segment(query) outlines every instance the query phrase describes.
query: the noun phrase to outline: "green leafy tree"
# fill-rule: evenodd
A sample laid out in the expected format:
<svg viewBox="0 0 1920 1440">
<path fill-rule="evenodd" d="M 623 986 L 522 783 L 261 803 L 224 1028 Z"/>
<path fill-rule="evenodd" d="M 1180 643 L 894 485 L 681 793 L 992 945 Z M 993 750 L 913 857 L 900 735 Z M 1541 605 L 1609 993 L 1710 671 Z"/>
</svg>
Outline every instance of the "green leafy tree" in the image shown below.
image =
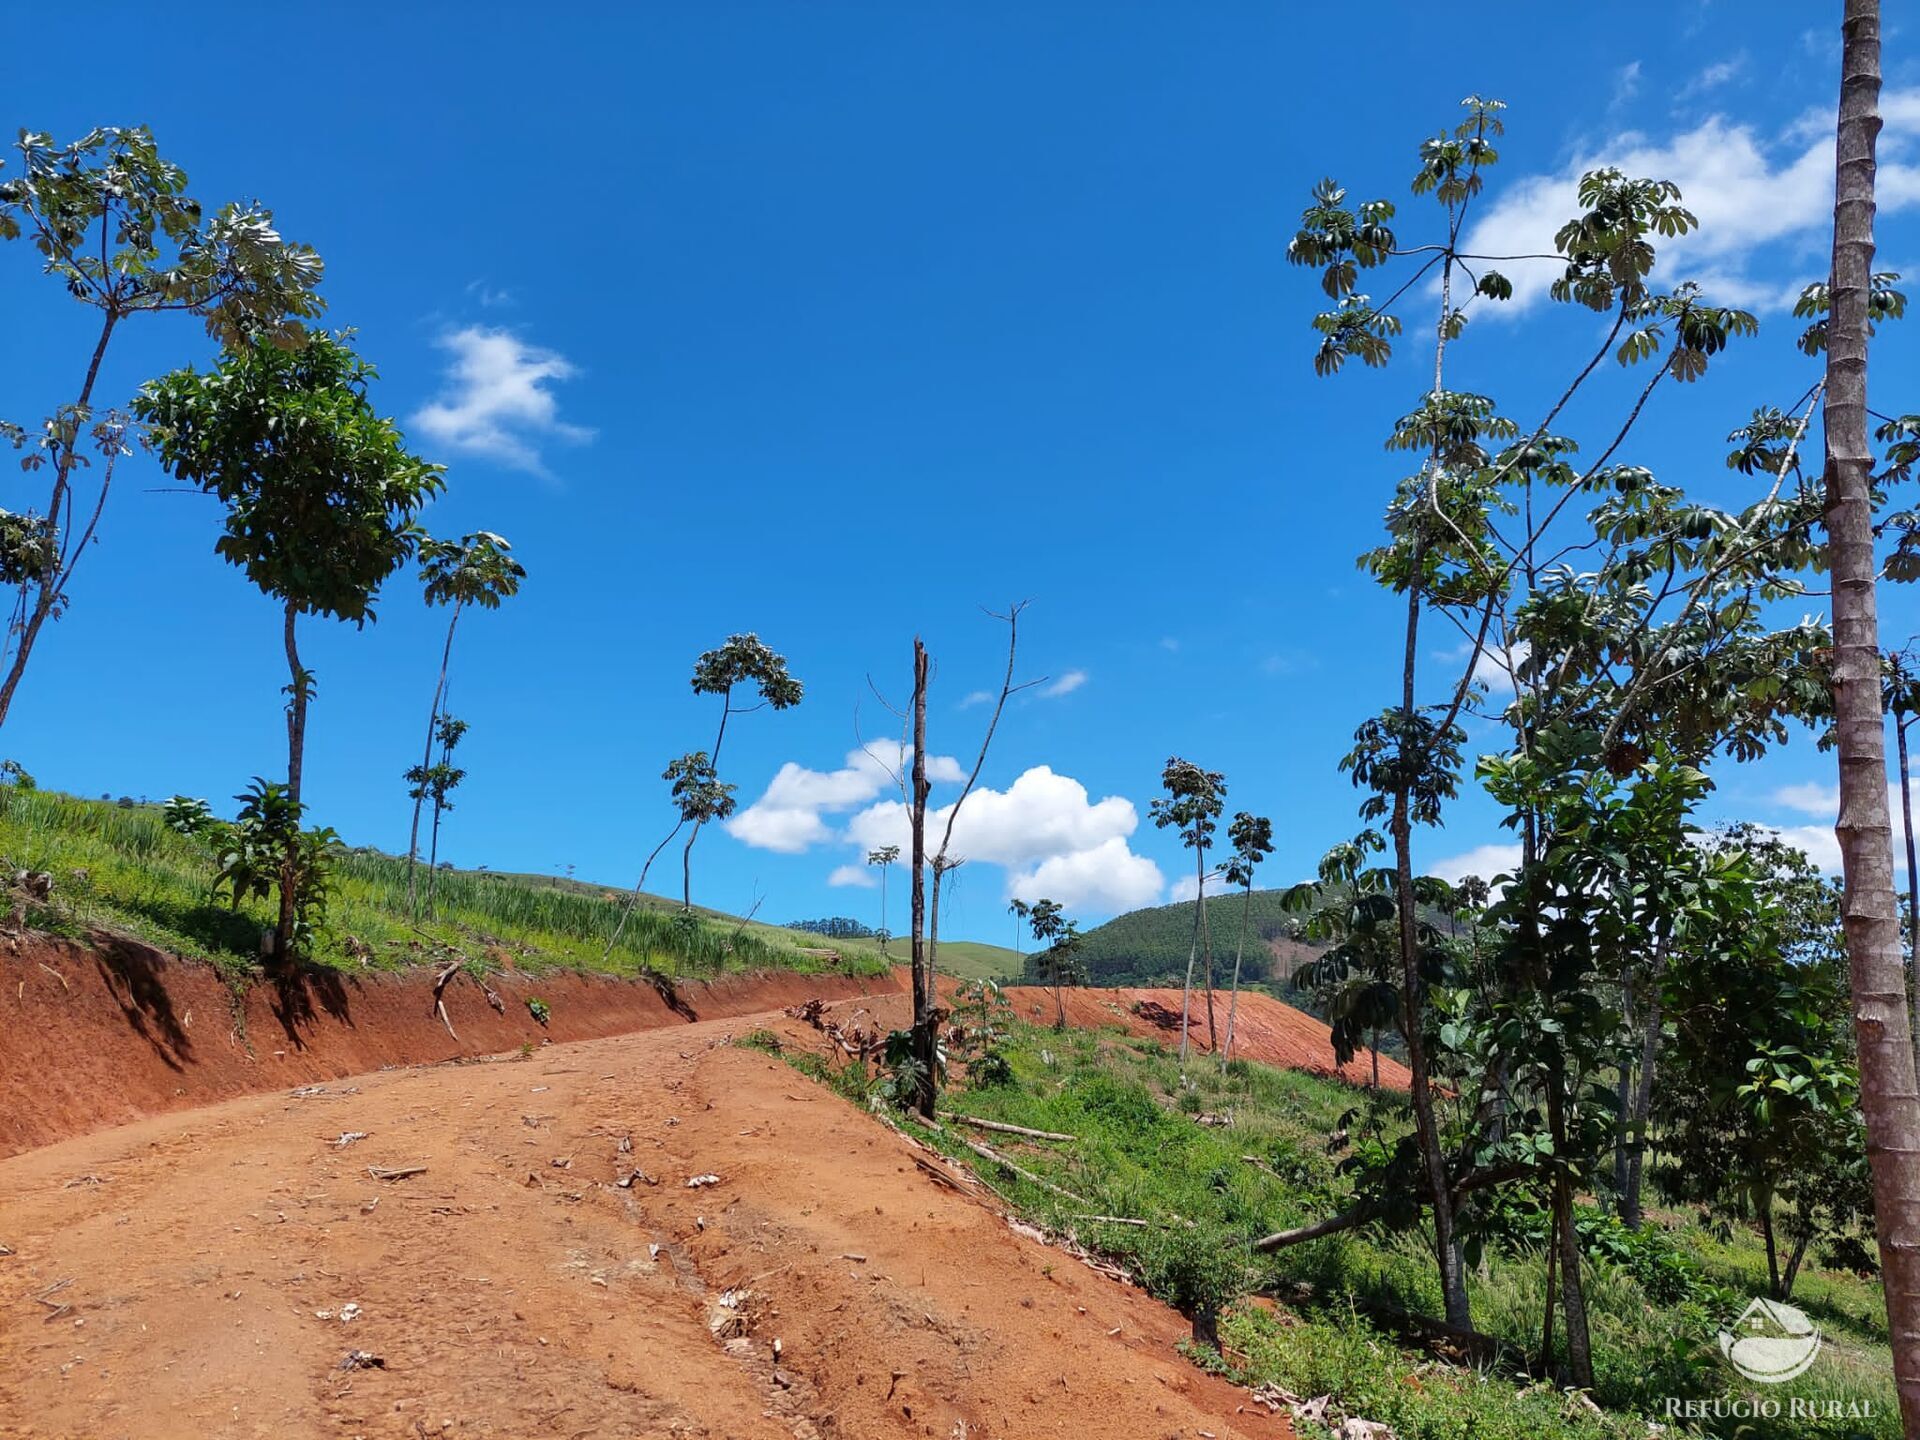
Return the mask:
<svg viewBox="0 0 1920 1440">
<path fill-rule="evenodd" d="M 882 938 L 882 952 L 886 954 L 887 936 L 887 903 L 888 876 L 890 867 L 899 860 L 900 849 L 899 845 L 889 845 L 869 850 L 865 862 L 871 867 L 878 867 L 881 873 L 882 905 L 880 934 Z"/>
<path fill-rule="evenodd" d="M 1224 878 L 1229 885 L 1239 886 L 1243 892 L 1242 916 L 1236 948 L 1227 1031 L 1220 1057 L 1223 1073 L 1232 1052 L 1243 959 L 1252 907 L 1252 888 L 1255 869 L 1261 861 L 1273 851 L 1271 819 L 1238 811 L 1229 827 L 1228 837 L 1234 853 L 1224 869 Z"/>
<path fill-rule="evenodd" d="M 430 771 L 436 737 L 441 735 L 440 720 L 447 693 L 450 658 L 459 619 L 467 605 L 496 610 L 504 600 L 516 594 L 527 572 L 512 556 L 510 543 L 496 533 L 482 531 L 466 534 L 457 542 L 423 538 L 419 547 L 420 577 L 427 605 L 450 606 L 449 620 L 420 765 L 406 772 L 413 804 L 408 857 L 408 894 L 410 911 L 415 909 L 416 891 L 415 874 L 423 803 L 432 792 L 415 782 L 415 771 Z"/>
<path fill-rule="evenodd" d="M 301 319 L 319 315 L 322 262 L 311 249 L 283 241 L 266 209 L 231 203 L 210 216 L 186 192 L 186 172 L 162 158 L 145 127 L 102 127 L 63 147 L 46 134 L 22 130 L 16 145 L 19 174 L 0 178 L 0 240 L 26 236 L 42 257 L 44 270 L 98 315 L 99 327 L 76 399 L 47 420 L 35 441 L 26 465 L 51 477 L 44 511 L 0 514 L 0 582 L 19 587 L 8 670 L 0 683 L 0 725 L 4 723 L 44 625 L 63 611 L 77 566 L 96 536 L 118 460 L 131 452 L 126 417 L 96 406 L 95 389 L 110 342 L 123 322 L 136 316 L 180 312 L 201 316 L 210 335 L 228 345 L 259 334 L 291 347 L 302 343 Z M 89 446 L 99 454 L 98 481 L 90 500 L 79 493 Z M 0 424 L 0 438 L 22 446 L 26 431 Z"/>
<path fill-rule="evenodd" d="M 1206 858 L 1223 808 L 1226 789 L 1224 776 L 1178 757 L 1171 757 L 1163 768 L 1162 784 L 1167 794 L 1152 801 L 1151 812 L 1155 827 L 1176 829 L 1185 847 L 1194 851 L 1197 885 L 1195 919 L 1183 990 L 1180 1060 L 1184 1066 L 1188 1053 L 1192 986 L 1195 966 L 1204 939 L 1207 951 L 1207 989 L 1210 1046 L 1214 1036 L 1211 981 L 1212 957 L 1205 907 Z"/>
<path fill-rule="evenodd" d="M 1080 982 L 1085 976 L 1079 958 L 1081 938 L 1077 923 L 1065 917 L 1062 906 L 1050 899 L 1042 898 L 1033 902 L 1028 911 L 1028 924 L 1037 948 L 1027 963 L 1052 989 L 1056 1003 L 1055 1031 L 1064 1031 L 1066 1027 L 1063 993 L 1063 984 Z"/>
<path fill-rule="evenodd" d="M 228 513 L 215 551 L 281 604 L 283 641 L 287 662 L 288 799 L 297 809 L 303 805 L 303 764 L 307 718 L 315 677 L 302 665 L 297 646 L 297 621 L 302 614 L 319 614 L 365 626 L 381 585 L 414 554 L 420 536 L 415 516 L 443 486 L 442 469 L 411 454 L 392 421 L 378 416 L 367 394 L 376 372 L 352 350 L 349 333 L 314 333 L 298 349 L 285 349 L 263 334 L 226 350 L 214 371 L 178 370 L 144 387 L 135 410 L 153 428 L 157 452 L 171 474 L 222 500 Z M 279 964 L 291 962 L 295 919 L 295 890 L 284 882 L 272 953 Z"/>
<path fill-rule="evenodd" d="M 1023 928 L 1031 914 L 1031 907 L 1022 899 L 1016 897 L 1011 899 L 1007 907 L 1008 912 L 1014 919 L 1014 937 L 1016 941 L 1016 956 L 1024 961 L 1023 946 Z"/>
</svg>

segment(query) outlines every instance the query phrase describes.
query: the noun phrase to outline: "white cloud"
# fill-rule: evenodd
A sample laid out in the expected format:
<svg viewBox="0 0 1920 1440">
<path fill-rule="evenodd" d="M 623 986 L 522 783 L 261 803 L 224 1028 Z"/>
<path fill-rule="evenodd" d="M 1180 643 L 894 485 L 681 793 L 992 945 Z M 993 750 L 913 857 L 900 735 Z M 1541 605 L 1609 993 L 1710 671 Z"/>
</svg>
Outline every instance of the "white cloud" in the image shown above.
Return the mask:
<svg viewBox="0 0 1920 1440">
<path fill-rule="evenodd" d="M 1163 890 L 1164 880 L 1155 863 L 1132 852 L 1127 842 L 1140 823 L 1134 804 L 1119 795 L 1093 800 L 1079 781 L 1040 765 L 1025 771 L 1004 790 L 976 788 L 955 820 L 950 855 L 971 862 L 998 865 L 1007 871 L 1006 895 L 1029 899 L 1051 897 L 1071 909 L 1106 911 L 1129 909 L 1154 902 Z M 867 807 L 848 820 L 844 838 L 864 850 L 895 843 L 905 851 L 910 842 L 909 813 L 904 802 L 889 799 Z M 947 804 L 928 815 L 928 847 L 937 846 L 953 809 Z"/>
<path fill-rule="evenodd" d="M 1617 107 L 1623 106 L 1633 100 L 1640 88 L 1642 66 L 1640 61 L 1634 60 L 1621 68 L 1616 74 L 1611 100 L 1612 106 Z"/>
<path fill-rule="evenodd" d="M 466 293 L 483 308 L 495 308 L 510 307 L 516 303 L 516 298 L 513 292 L 503 287 L 496 287 L 483 280 L 474 280 L 466 288 Z"/>
<path fill-rule="evenodd" d="M 867 803 L 905 777 L 912 751 L 892 741 L 848 752 L 844 767 L 833 771 L 816 771 L 792 762 L 783 764 L 759 799 L 724 823 L 728 833 L 752 847 L 796 855 L 838 836 L 824 816 L 850 811 Z M 930 781 L 937 783 L 961 783 L 966 777 L 957 760 L 950 756 L 930 755 L 927 768 Z"/>
<path fill-rule="evenodd" d="M 995 698 L 995 693 L 985 690 L 974 690 L 963 697 L 959 704 L 958 708 L 965 709 L 992 702 Z"/>
<path fill-rule="evenodd" d="M 592 439 L 594 431 L 561 420 L 551 384 L 575 377 L 578 369 L 556 352 L 529 345 L 507 329 L 469 326 L 447 333 L 438 343 L 453 354 L 440 397 L 411 415 L 410 424 L 433 441 L 458 455 L 476 456 L 537 474 L 547 473 L 538 445 L 546 439 L 579 444 Z"/>
<path fill-rule="evenodd" d="M 869 889 L 876 888 L 879 882 L 873 871 L 873 867 L 862 865 L 847 864 L 836 867 L 830 874 L 826 883 L 832 887 L 847 887 Z"/>
<path fill-rule="evenodd" d="M 1170 904 L 1193 900 L 1199 892 L 1199 885 L 1195 877 L 1189 874 L 1184 874 L 1172 881 L 1166 898 Z M 1208 898 L 1220 896 L 1229 889 L 1220 871 L 1212 871 L 1205 877 Z"/>
<path fill-rule="evenodd" d="M 1036 865 L 1009 877 L 1008 894 L 1030 901 L 1045 897 L 1055 899 L 1069 911 L 1122 912 L 1152 904 L 1159 898 L 1164 880 L 1155 862 L 1131 852 L 1124 838 L 1113 837 L 1090 849 L 1048 857 Z"/>
<path fill-rule="evenodd" d="M 1496 875 L 1512 873 L 1521 862 L 1521 846 L 1517 842 L 1484 844 L 1457 855 L 1433 863 L 1425 867 L 1425 872 L 1452 885 L 1469 874 L 1490 882 Z"/>
<path fill-rule="evenodd" d="M 1775 309 L 1789 308 L 1804 281 L 1825 271 L 1822 232 L 1832 225 L 1833 164 L 1831 119 L 1811 131 L 1798 123 L 1773 136 L 1717 115 L 1662 141 L 1631 131 L 1577 155 L 1556 174 L 1530 176 L 1503 187 L 1464 241 L 1463 249 L 1480 254 L 1535 254 L 1553 251 L 1552 238 L 1559 226 L 1579 212 L 1575 189 L 1582 173 L 1610 164 L 1632 176 L 1672 179 L 1682 190 L 1682 204 L 1699 218 L 1701 228 L 1689 235 L 1661 242 L 1656 281 L 1664 288 L 1687 279 L 1699 280 L 1717 302 Z M 1878 177 L 1878 202 L 1882 213 L 1920 204 L 1920 167 L 1893 158 L 1920 129 L 1920 89 L 1888 91 L 1884 103 L 1886 147 Z M 1481 315 L 1516 315 L 1543 298 L 1562 265 L 1552 260 L 1494 261 L 1515 285 L 1512 301 L 1476 307 Z M 1769 256 L 1784 252 L 1791 263 L 1782 266 L 1759 253 L 1770 247 Z"/>
<path fill-rule="evenodd" d="M 1066 672 L 1039 690 L 1040 696 L 1047 698 L 1058 698 L 1072 693 L 1083 686 L 1089 678 L 1085 670 L 1073 669 Z"/>
<path fill-rule="evenodd" d="M 1695 77 L 1684 85 L 1676 95 L 1676 99 L 1683 101 L 1722 87 L 1741 76 L 1745 72 L 1750 56 L 1743 51 L 1728 59 L 1705 66 Z"/>
<path fill-rule="evenodd" d="M 1785 786 L 1775 790 L 1769 798 L 1777 806 L 1813 816 L 1831 818 L 1837 816 L 1839 803 L 1838 785 L 1823 785 L 1816 782 L 1804 782 Z"/>
<path fill-rule="evenodd" d="M 1781 827 L 1758 825 L 1758 829 L 1772 834 L 1805 854 L 1809 860 L 1823 872 L 1838 873 L 1841 867 L 1841 857 L 1837 838 L 1831 825 L 1808 825 Z"/>
</svg>

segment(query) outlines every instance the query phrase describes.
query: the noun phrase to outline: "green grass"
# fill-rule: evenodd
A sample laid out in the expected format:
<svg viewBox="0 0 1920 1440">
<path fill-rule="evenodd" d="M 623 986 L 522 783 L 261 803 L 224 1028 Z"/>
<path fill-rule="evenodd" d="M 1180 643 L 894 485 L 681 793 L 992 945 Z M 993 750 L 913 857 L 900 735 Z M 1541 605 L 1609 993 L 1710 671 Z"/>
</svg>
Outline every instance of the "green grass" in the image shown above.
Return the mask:
<svg viewBox="0 0 1920 1440">
<path fill-rule="evenodd" d="M 1011 949 L 983 942 L 947 940 L 943 938 L 938 947 L 937 969 L 943 973 L 951 974 L 963 980 L 993 980 L 1005 983 L 1017 983 L 1022 973 L 1022 960 L 1019 953 Z M 906 949 L 905 941 L 895 941 L 890 948 L 904 957 Z"/>
<path fill-rule="evenodd" d="M 1390 1310 L 1433 1316 L 1442 1310 L 1426 1234 L 1355 1231 L 1261 1257 L 1248 1248 L 1252 1237 L 1327 1216 L 1340 1208 L 1347 1188 L 1328 1138 L 1367 1097 L 1337 1082 L 1235 1061 L 1224 1076 L 1211 1064 L 1194 1065 L 1183 1082 L 1176 1060 L 1159 1043 L 1109 1032 L 1064 1034 L 1019 1024 L 1005 1048 L 1014 1083 L 947 1092 L 943 1104 L 974 1116 L 1076 1135 L 1071 1145 L 981 1136 L 1077 1199 L 1031 1184 L 962 1149 L 950 1128 L 924 1137 L 969 1165 L 1027 1215 L 1127 1264 L 1170 1300 L 1182 1281 L 1168 1241 L 1197 1233 L 1207 1253 L 1230 1256 L 1247 1286 L 1286 1298 L 1290 1312 L 1240 1304 L 1223 1321 L 1224 1365 L 1247 1383 L 1273 1382 L 1304 1397 L 1331 1393 L 1345 1413 L 1390 1424 L 1401 1440 L 1558 1436 L 1571 1440 L 1616 1440 L 1647 1434 L 1647 1420 L 1666 1421 L 1665 1398 L 1778 1400 L 1781 1417 L 1697 1422 L 1695 1433 L 1766 1440 L 1898 1435 L 1898 1415 L 1877 1283 L 1817 1269 L 1804 1275 L 1794 1300 L 1820 1324 L 1829 1341 L 1811 1371 L 1785 1386 L 1749 1387 L 1721 1360 L 1714 1337 L 1765 1284 L 1759 1241 L 1743 1232 L 1720 1238 L 1680 1216 L 1663 1217 L 1662 1231 L 1639 1243 L 1653 1263 L 1590 1259 L 1585 1272 L 1602 1415 L 1519 1373 L 1445 1366 L 1387 1334 Z M 1537 1247 L 1495 1247 L 1469 1284 L 1479 1329 L 1527 1353 L 1537 1353 L 1545 1290 L 1545 1262 Z M 1793 1400 L 1869 1406 L 1872 1419 L 1829 1421 L 1793 1417 Z M 1407 1123 L 1391 1097 L 1378 1118 L 1389 1133 Z M 1146 1228 L 1089 1222 L 1087 1215 L 1143 1218 Z M 1232 1126 L 1202 1126 L 1191 1117 L 1231 1111 Z"/>
<path fill-rule="evenodd" d="M 567 967 L 632 975 L 646 970 L 684 976 L 767 968 L 815 972 L 833 968 L 876 974 L 885 967 L 876 947 L 855 944 L 817 945 L 817 938 L 702 911 L 691 925 L 678 919 L 679 904 L 648 895 L 635 908 L 615 949 L 606 954 L 622 905 L 602 886 L 481 871 L 440 871 L 435 878 L 436 916 L 415 926 L 408 915 L 405 860 L 359 849 L 338 860 L 327 917 L 309 959 L 344 968 L 395 968 L 439 957 L 451 946 L 477 959 L 508 959 L 522 970 Z M 166 950 L 243 973 L 258 962 L 260 931 L 271 922 L 266 906 L 251 902 L 237 913 L 211 898 L 213 866 L 204 846 L 167 828 L 157 806 L 125 806 L 47 791 L 0 787 L 0 858 L 12 868 L 51 871 L 56 905 L 32 922 L 75 935 L 94 925 L 127 932 Z M 843 957 L 837 967 L 818 951 L 829 947 Z"/>
</svg>

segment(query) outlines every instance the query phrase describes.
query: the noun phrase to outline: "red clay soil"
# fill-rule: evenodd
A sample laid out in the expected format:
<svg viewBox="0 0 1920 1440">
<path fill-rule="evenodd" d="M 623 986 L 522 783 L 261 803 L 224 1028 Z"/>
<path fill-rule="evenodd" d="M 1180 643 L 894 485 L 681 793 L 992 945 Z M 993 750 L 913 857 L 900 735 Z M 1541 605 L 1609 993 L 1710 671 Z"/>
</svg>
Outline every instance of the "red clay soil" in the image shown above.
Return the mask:
<svg viewBox="0 0 1920 1440">
<path fill-rule="evenodd" d="M 543 1049 L 531 1059 L 388 1070 L 296 1095 L 285 1090 L 150 1119 L 0 1161 L 0 1430 L 9 1440 L 279 1440 L 705 1436 L 720 1440 L 1032 1440 L 1246 1440 L 1287 1435 L 1286 1424 L 1175 1353 L 1186 1323 L 1145 1295 L 1013 1230 L 963 1184 L 939 1183 L 900 1136 L 775 1059 L 724 1042 L 763 1023 L 800 1038 L 801 1027 L 777 1015 L 688 1025 Z M 175 996 L 196 1009 L 196 1064 L 227 1045 L 220 998 Z M 386 982 L 348 991 L 357 1020 L 371 1020 Z M 551 986 L 557 1027 L 574 994 Z M 63 968 L 76 984 L 87 961 L 70 954 Z M 403 1179 L 369 1174 L 425 1166 Z"/>
<path fill-rule="evenodd" d="M 532 977 L 507 973 L 488 980 L 505 1002 L 505 1014 L 493 1011 L 479 986 L 462 976 L 443 992 L 456 1041 L 434 1012 L 431 975 L 310 971 L 285 986 L 258 982 L 239 1001 L 210 966 L 175 959 L 136 942 L 102 935 L 94 948 L 56 940 L 31 941 L 0 964 L 0 1157 L 156 1113 L 398 1065 L 505 1052 L 524 1044 L 592 1038 L 783 1008 L 812 997 L 843 998 L 900 988 L 897 978 L 764 973 L 679 984 L 677 1013 L 651 984 L 569 972 Z M 547 1026 L 536 1023 L 525 1002 L 537 996 L 551 1009 Z"/>
<path fill-rule="evenodd" d="M 1335 1066 L 1330 1029 L 1318 1020 L 1261 992 L 1242 992 L 1234 1027 L 1234 1057 L 1336 1078 L 1364 1085 L 1371 1076 L 1372 1051 L 1363 1049 L 1344 1067 Z M 1177 989 L 1115 989 L 1065 988 L 1062 993 L 1068 1024 L 1082 1029 L 1121 1024 L 1132 1034 L 1178 1043 L 1183 992 Z M 1051 1024 L 1056 1014 L 1053 991 L 1042 987 L 1012 987 L 1006 993 L 1020 1018 L 1042 1024 Z M 1215 1049 L 1202 993 L 1196 990 L 1189 1020 L 1190 1045 L 1210 1053 Z M 1379 1058 L 1379 1080 L 1383 1087 L 1407 1091 L 1412 1077 L 1403 1064 L 1383 1054 Z M 1224 1042 L 1229 998 L 1216 992 L 1216 1019 Z"/>
</svg>

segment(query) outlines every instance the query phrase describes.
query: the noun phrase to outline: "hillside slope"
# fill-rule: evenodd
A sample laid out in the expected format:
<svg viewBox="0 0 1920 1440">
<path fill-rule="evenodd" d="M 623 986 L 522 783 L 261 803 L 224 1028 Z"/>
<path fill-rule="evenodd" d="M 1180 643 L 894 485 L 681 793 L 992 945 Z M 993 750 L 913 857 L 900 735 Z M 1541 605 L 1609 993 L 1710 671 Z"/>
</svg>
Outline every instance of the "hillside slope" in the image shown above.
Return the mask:
<svg viewBox="0 0 1920 1440">
<path fill-rule="evenodd" d="M 1128 912 L 1085 933 L 1080 954 L 1093 986 L 1182 983 L 1194 935 L 1197 902 L 1187 901 Z M 1295 964 L 1299 918 L 1284 909 L 1281 890 L 1254 890 L 1247 916 L 1247 947 L 1242 980 L 1249 985 L 1287 977 Z M 1247 900 L 1240 894 L 1208 895 L 1207 921 L 1212 937 L 1218 977 L 1223 959 L 1229 971 Z"/>
</svg>

